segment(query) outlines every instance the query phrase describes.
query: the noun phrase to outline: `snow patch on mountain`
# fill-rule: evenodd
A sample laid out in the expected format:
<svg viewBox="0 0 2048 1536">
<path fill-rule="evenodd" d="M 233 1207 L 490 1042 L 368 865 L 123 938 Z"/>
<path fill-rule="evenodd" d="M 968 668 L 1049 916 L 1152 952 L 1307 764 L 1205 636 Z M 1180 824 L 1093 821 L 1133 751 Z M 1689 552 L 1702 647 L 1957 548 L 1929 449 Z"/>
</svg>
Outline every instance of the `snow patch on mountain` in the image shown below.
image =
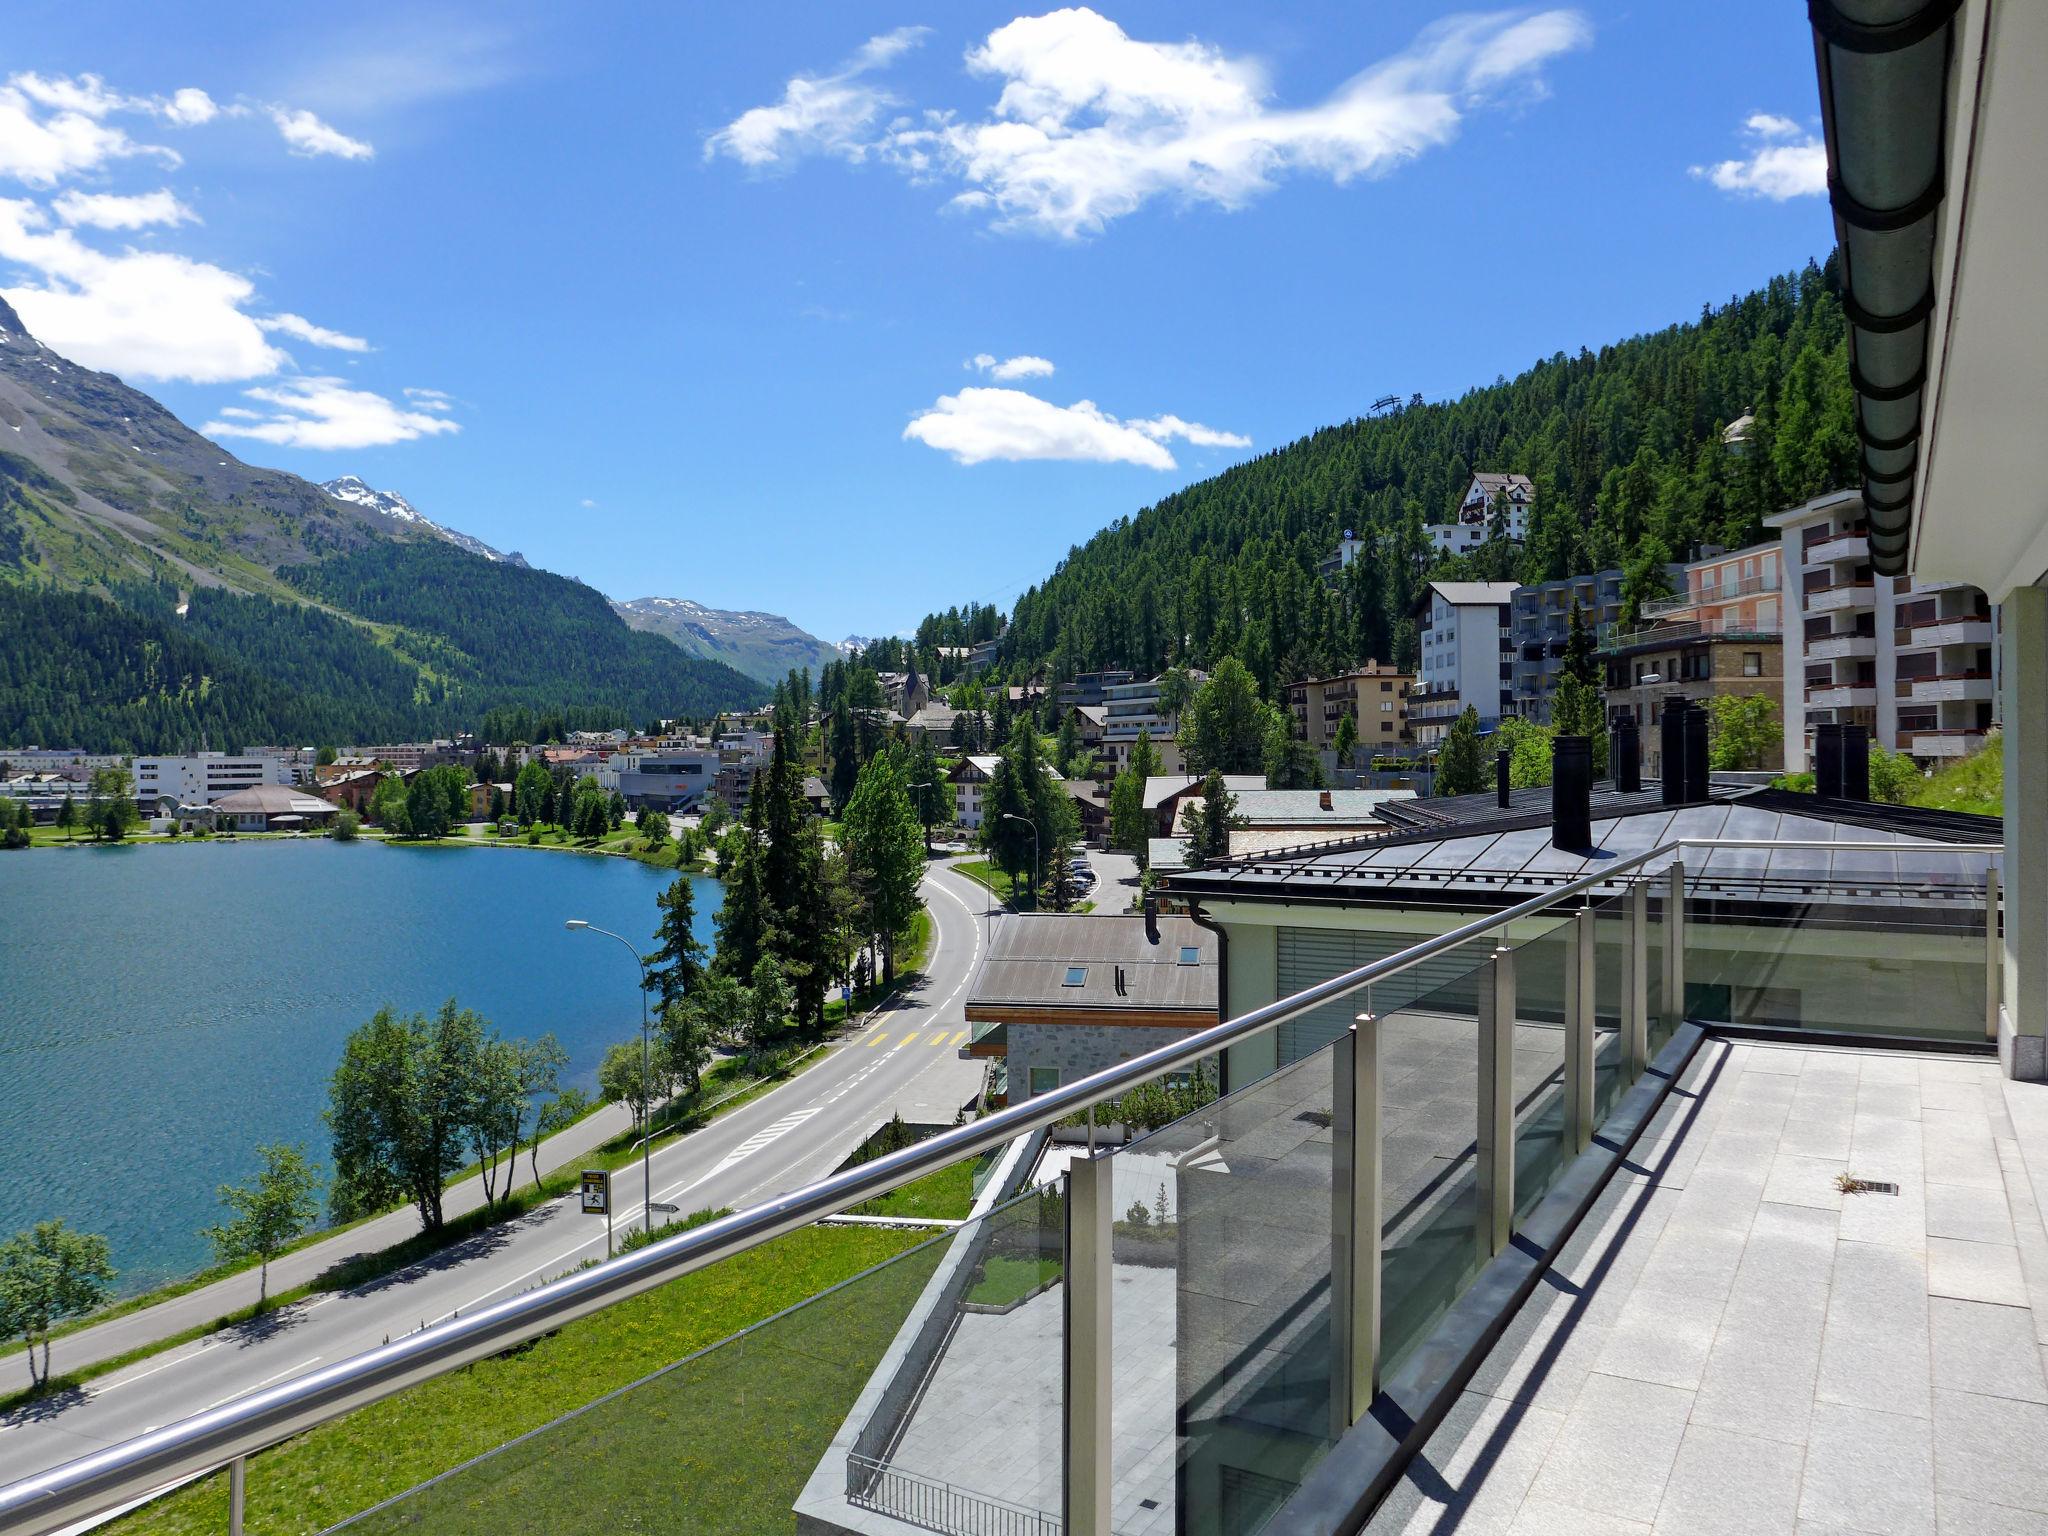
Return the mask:
<svg viewBox="0 0 2048 1536">
<path fill-rule="evenodd" d="M 412 524 L 468 552 L 496 562 L 527 568 L 528 563 L 519 552 L 502 552 L 475 537 L 437 523 L 422 514 L 400 494 L 371 487 L 357 476 L 345 475 L 323 483 L 321 489 L 336 499 L 369 509 L 401 523 Z"/>
</svg>

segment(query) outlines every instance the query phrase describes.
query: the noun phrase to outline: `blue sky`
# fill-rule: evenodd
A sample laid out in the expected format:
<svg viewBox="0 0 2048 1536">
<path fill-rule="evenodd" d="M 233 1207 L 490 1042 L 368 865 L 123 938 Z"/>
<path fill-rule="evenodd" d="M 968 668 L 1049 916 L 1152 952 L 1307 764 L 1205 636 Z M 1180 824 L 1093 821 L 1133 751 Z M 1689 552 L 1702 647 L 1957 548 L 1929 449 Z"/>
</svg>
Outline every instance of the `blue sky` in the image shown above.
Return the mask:
<svg viewBox="0 0 2048 1536">
<path fill-rule="evenodd" d="M 1448 396 L 1549 354 L 1677 321 L 1828 250 L 1811 39 L 1802 9 L 1780 1 L 1457 12 L 1417 3 L 1250 6 L 1137 4 L 1059 13 L 1011 5 L 471 6 L 92 5 L 15 0 L 0 57 L 0 289 L 58 350 L 121 373 L 249 459 L 320 479 L 348 472 L 407 496 L 427 515 L 623 597 L 657 594 L 784 613 L 824 637 L 894 631 L 953 601 L 1008 601 L 1096 528 L 1233 462 L 1359 412 L 1381 394 Z"/>
</svg>

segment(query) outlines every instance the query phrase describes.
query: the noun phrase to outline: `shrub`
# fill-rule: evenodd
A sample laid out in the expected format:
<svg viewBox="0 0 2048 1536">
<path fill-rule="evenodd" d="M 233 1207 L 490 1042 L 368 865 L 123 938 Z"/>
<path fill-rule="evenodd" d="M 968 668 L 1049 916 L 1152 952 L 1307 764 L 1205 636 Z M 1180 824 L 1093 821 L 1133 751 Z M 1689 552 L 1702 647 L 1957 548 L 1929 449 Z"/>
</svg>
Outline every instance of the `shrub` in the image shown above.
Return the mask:
<svg viewBox="0 0 2048 1536">
<path fill-rule="evenodd" d="M 696 1228 L 732 1213 L 730 1206 L 714 1209 L 705 1209 L 660 1224 L 650 1233 L 642 1227 L 635 1227 L 620 1236 L 617 1246 L 619 1252 L 623 1254 Z"/>
</svg>

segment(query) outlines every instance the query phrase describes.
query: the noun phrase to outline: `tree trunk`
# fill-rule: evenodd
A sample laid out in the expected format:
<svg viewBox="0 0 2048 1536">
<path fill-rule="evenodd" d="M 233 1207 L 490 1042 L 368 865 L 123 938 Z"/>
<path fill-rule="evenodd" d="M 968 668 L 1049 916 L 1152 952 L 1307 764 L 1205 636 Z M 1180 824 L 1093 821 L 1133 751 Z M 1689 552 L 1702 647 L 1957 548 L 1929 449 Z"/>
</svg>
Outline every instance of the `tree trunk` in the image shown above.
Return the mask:
<svg viewBox="0 0 2048 1536">
<path fill-rule="evenodd" d="M 49 1333 L 45 1332 L 42 1337 L 43 1356 L 42 1377 L 42 1383 L 46 1388 L 49 1383 L 51 1374 L 50 1354 L 51 1346 L 51 1338 Z"/>
<path fill-rule="evenodd" d="M 883 982 L 885 986 L 892 984 L 895 977 L 895 939 L 893 934 L 884 934 L 883 941 L 884 973 Z"/>
<path fill-rule="evenodd" d="M 259 1310 L 267 1301 L 267 1255 L 261 1259 L 259 1267 Z"/>
</svg>

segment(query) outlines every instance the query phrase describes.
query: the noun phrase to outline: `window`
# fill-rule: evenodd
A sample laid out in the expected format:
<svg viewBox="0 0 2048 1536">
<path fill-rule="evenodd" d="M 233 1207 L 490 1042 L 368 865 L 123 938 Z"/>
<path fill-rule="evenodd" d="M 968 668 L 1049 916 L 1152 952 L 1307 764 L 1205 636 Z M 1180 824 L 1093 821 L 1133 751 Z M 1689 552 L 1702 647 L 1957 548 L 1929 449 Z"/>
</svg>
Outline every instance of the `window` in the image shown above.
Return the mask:
<svg viewBox="0 0 2048 1536">
<path fill-rule="evenodd" d="M 1762 654 L 1755 652 L 1745 652 L 1743 656 L 1743 675 L 1747 677 L 1758 677 L 1762 675 Z"/>
<path fill-rule="evenodd" d="M 1029 1070 L 1028 1079 L 1029 1095 L 1034 1096 L 1053 1091 L 1060 1086 L 1059 1070 L 1057 1068 L 1032 1066 Z"/>
<path fill-rule="evenodd" d="M 1183 966 L 1192 966 L 1199 963 L 1199 948 L 1194 946 L 1185 946 L 1180 948 L 1178 963 Z"/>
<path fill-rule="evenodd" d="M 1079 987 L 1085 985 L 1087 974 L 1087 966 L 1071 966 L 1066 969 L 1063 985 L 1067 987 Z"/>
<path fill-rule="evenodd" d="M 1382 713 L 1392 713 L 1394 709 L 1394 704 L 1390 701 L 1383 701 L 1380 707 Z"/>
</svg>

